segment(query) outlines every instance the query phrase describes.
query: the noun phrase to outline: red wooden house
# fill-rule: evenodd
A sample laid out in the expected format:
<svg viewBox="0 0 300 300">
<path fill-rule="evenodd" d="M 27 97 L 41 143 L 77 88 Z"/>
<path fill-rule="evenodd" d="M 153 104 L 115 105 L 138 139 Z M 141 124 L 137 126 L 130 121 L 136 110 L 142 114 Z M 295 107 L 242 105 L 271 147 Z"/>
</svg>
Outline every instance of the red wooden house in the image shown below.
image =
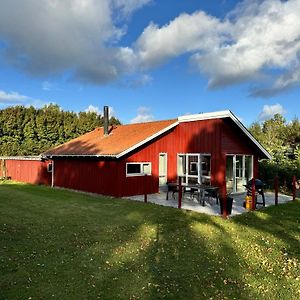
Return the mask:
<svg viewBox="0 0 300 300">
<path fill-rule="evenodd" d="M 52 186 L 68 188 L 119 197 L 143 194 L 146 188 L 148 193 L 155 193 L 169 181 L 175 181 L 180 175 L 184 182 L 200 182 L 222 187 L 227 186 L 227 191 L 238 192 L 244 190 L 243 186 L 249 179 L 258 174 L 258 159 L 270 158 L 269 154 L 258 142 L 242 124 L 234 114 L 229 111 L 219 111 L 221 112 L 208 113 L 184 116 L 177 119 L 136 124 L 114 126 L 109 128 L 106 121 L 104 128 L 98 128 L 93 131 L 48 151 L 41 155 L 46 159 L 52 160 Z"/>
</svg>

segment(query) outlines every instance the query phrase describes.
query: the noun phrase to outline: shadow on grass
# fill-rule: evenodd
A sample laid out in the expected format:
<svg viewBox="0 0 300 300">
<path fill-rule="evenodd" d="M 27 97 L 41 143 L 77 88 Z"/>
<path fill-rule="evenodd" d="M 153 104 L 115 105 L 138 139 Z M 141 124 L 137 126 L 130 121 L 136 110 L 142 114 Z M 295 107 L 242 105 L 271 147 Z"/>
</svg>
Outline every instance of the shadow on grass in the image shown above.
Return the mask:
<svg viewBox="0 0 300 300">
<path fill-rule="evenodd" d="M 299 246 L 300 230 L 300 201 L 298 200 L 293 202 L 289 202 L 285 204 L 281 204 L 278 206 L 272 206 L 258 211 L 254 213 L 249 213 L 246 215 L 237 216 L 233 218 L 233 221 L 238 224 L 252 228 L 264 234 L 268 234 L 282 241 L 289 249 L 290 253 L 292 253 L 300 259 L 300 250 Z"/>
<path fill-rule="evenodd" d="M 255 263 L 246 256 L 252 249 L 247 249 L 255 239 L 252 233 L 264 231 L 260 228 L 263 223 L 255 214 L 249 214 L 226 221 L 220 218 L 168 208 L 164 208 L 151 204 L 136 203 L 131 201 L 87 196 L 71 192 L 27 185 L 1 184 L 0 188 L 1 244 L 1 290 L 5 298 L 73 298 L 93 298 L 154 299 L 165 298 L 222 299 L 226 298 L 257 299 L 262 295 L 255 277 L 259 271 L 253 270 Z M 276 209 L 263 211 L 270 219 L 271 225 L 277 213 Z M 294 244 L 291 236 L 283 242 Z M 274 295 L 270 289 L 272 281 L 268 287 L 267 295 Z M 249 230 L 248 236 L 241 235 L 241 231 Z M 262 268 L 258 277 L 267 274 Z"/>
</svg>

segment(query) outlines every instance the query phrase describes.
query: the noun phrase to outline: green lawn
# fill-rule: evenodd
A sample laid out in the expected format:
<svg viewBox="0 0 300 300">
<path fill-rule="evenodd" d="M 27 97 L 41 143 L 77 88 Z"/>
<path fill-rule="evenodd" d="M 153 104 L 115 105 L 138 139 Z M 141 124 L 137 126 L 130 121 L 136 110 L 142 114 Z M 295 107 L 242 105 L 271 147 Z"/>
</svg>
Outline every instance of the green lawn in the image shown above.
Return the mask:
<svg viewBox="0 0 300 300">
<path fill-rule="evenodd" d="M 265 209 L 258 212 L 245 214 L 229 220 L 170 208 L 130 201 L 90 196 L 72 192 L 10 182 L 0 183 L 0 299 L 91 299 L 95 298 L 108 299 L 157 299 L 161 298 L 180 299 L 300 299 L 300 201 Z"/>
</svg>

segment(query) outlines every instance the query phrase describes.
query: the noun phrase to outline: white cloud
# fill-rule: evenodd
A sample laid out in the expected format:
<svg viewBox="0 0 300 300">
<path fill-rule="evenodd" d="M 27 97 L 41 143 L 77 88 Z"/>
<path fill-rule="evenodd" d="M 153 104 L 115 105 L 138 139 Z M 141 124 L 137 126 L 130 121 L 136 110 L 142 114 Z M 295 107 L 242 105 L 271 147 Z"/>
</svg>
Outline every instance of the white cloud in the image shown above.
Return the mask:
<svg viewBox="0 0 300 300">
<path fill-rule="evenodd" d="M 23 95 L 22 95 L 17 92 L 6 92 L 2 90 L 0 90 L 0 103 L 4 104 L 9 103 L 21 103 L 25 101 L 30 99 L 30 97 Z"/>
<path fill-rule="evenodd" d="M 2 0 L 0 6 L 0 39 L 5 40 L 4 56 L 7 62 L 34 75 L 47 75 L 68 72 L 77 80 L 99 84 L 111 81 L 131 69 L 132 65 L 133 53 L 131 49 L 124 47 L 117 47 L 116 44 L 125 33 L 125 26 L 115 24 L 113 16 L 119 12 L 127 15 L 149 2 L 145 0 L 126 1 L 116 0 L 67 0 L 63 1 L 55 0 L 34 1 L 30 0 Z"/>
<path fill-rule="evenodd" d="M 144 31 L 137 41 L 135 47 L 142 64 L 146 67 L 152 67 L 163 62 L 167 59 L 178 56 L 184 53 L 203 49 L 210 50 L 218 44 L 220 40 L 219 33 L 223 28 L 218 19 L 207 15 L 204 12 L 200 11 L 190 15 L 185 13 L 176 18 L 167 25 L 160 28 L 152 22 Z"/>
<path fill-rule="evenodd" d="M 150 3 L 152 0 L 67 0 L 63 1 L 55 0 L 36 1 L 32 0 L 2 0 L 0 6 L 0 38 L 4 43 L 3 54 L 7 62 L 34 75 L 69 74 L 76 80 L 89 83 L 102 84 L 118 79 L 123 75 L 130 76 L 140 74 L 169 60 L 184 54 L 190 55 L 190 61 L 193 66 L 208 78 L 208 87 L 215 88 L 246 81 L 260 85 L 250 92 L 252 96 L 269 97 L 300 84 L 299 66 L 300 40 L 300 0 L 281 1 L 277 0 L 243 0 L 224 18 L 218 18 L 210 15 L 203 11 L 197 11 L 191 14 L 183 13 L 163 26 L 151 23 L 146 27 L 133 45 L 119 45 L 122 38 L 126 33 L 127 20 L 136 10 Z M 145 75 L 135 85 L 142 84 L 152 77 Z"/>
<path fill-rule="evenodd" d="M 103 115 L 103 110 L 98 107 L 99 106 L 89 105 L 85 110 L 85 112 L 93 112 L 99 115 Z M 109 117 L 116 117 L 116 113 L 113 107 L 109 106 Z"/>
<path fill-rule="evenodd" d="M 198 68 L 200 72 L 208 76 L 208 87 L 214 88 L 249 80 L 262 80 L 262 74 L 269 74 L 265 71 L 276 69 L 279 74 L 275 78 L 275 84 L 268 85 L 268 92 L 272 91 L 276 93 L 300 83 L 300 79 L 296 69 L 292 70 L 291 66 L 299 63 L 298 54 L 300 50 L 300 0 L 285 1 L 275 0 L 244 0 L 224 19 L 220 19 L 210 16 L 204 12 L 200 11 L 193 14 L 183 14 L 176 18 L 168 24 L 160 28 L 152 23 L 147 27 L 137 41 L 135 46 L 135 50 L 139 57 L 144 68 L 149 68 L 184 53 L 191 53 L 191 63 Z M 293 84 L 281 80 L 287 77 L 292 78 Z M 261 89 L 266 88 L 262 84 Z"/>
<path fill-rule="evenodd" d="M 49 104 L 49 102 L 23 95 L 17 92 L 6 92 L 2 90 L 0 90 L 0 104 L 3 105 L 13 105 L 20 104 L 25 106 L 29 106 L 32 105 L 36 107 L 41 107 L 47 104 Z"/>
<path fill-rule="evenodd" d="M 109 107 L 109 117 L 116 117 L 116 112 L 114 108 L 110 106 Z"/>
<path fill-rule="evenodd" d="M 153 79 L 150 75 L 146 74 L 141 74 L 143 75 L 133 76 L 132 76 L 121 81 L 119 85 L 122 87 L 124 87 L 134 89 L 149 85 L 152 83 Z"/>
<path fill-rule="evenodd" d="M 262 110 L 259 115 L 258 118 L 259 121 L 264 121 L 268 119 L 271 119 L 275 114 L 279 114 L 284 115 L 286 112 L 282 105 L 278 104 L 273 104 L 275 105 L 264 105 Z"/>
<path fill-rule="evenodd" d="M 43 81 L 42 84 L 42 89 L 45 91 L 49 91 L 53 88 L 53 84 L 51 82 L 47 81 Z"/>
<path fill-rule="evenodd" d="M 148 4 L 153 0 L 113 0 L 113 3 L 116 8 L 120 9 L 123 15 L 123 16 L 127 17 L 129 16 L 136 10 L 147 4 Z"/>
<path fill-rule="evenodd" d="M 147 107 L 139 107 L 137 111 L 137 116 L 133 118 L 130 122 L 133 123 L 140 123 L 149 122 L 154 120 L 154 117 L 151 112 L 151 109 Z"/>
<path fill-rule="evenodd" d="M 89 105 L 85 110 L 85 112 L 89 112 L 98 114 L 99 115 L 103 114 L 102 113 L 102 112 L 99 108 L 98 106 Z"/>
<path fill-rule="evenodd" d="M 294 67 L 287 71 L 283 74 L 273 81 L 271 85 L 267 86 L 253 88 L 251 91 L 251 95 L 255 97 L 258 97 L 269 98 L 278 94 L 285 92 L 285 91 L 298 86 L 300 85 L 300 62 L 297 62 Z"/>
</svg>

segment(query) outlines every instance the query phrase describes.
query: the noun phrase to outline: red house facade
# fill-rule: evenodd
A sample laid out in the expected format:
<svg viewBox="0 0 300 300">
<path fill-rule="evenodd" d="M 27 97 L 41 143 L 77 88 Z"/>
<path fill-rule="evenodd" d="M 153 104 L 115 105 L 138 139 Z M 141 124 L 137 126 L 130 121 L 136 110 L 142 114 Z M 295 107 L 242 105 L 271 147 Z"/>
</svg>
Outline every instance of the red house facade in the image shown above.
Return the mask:
<svg viewBox="0 0 300 300">
<path fill-rule="evenodd" d="M 61 187 L 119 197 L 150 193 L 156 193 L 169 182 L 174 181 L 181 177 L 184 182 L 196 182 L 214 185 L 222 188 L 226 187 L 228 192 L 239 192 L 244 190 L 243 185 L 250 179 L 258 175 L 258 160 L 265 158 L 270 159 L 270 155 L 255 139 L 236 117 L 229 110 L 211 113 L 184 116 L 177 119 L 145 123 L 115 126 L 108 129 L 98 128 L 93 131 L 44 153 L 42 157 L 52 161 L 52 186 Z"/>
</svg>

